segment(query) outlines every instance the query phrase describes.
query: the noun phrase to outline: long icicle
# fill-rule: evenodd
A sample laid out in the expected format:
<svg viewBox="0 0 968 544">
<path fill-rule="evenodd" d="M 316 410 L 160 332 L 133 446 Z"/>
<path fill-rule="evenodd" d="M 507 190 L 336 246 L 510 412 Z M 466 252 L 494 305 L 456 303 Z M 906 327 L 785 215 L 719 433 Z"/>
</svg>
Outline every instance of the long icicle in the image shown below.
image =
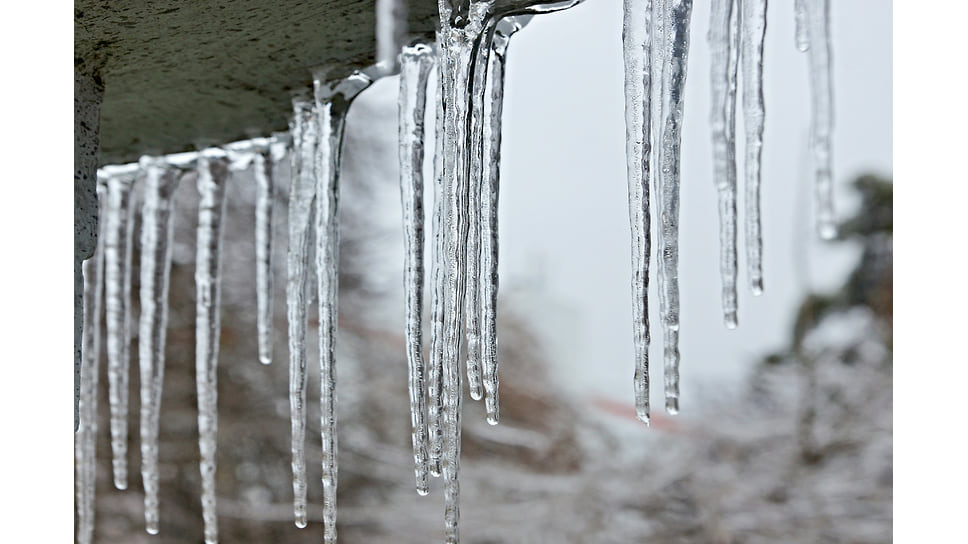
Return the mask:
<svg viewBox="0 0 968 544">
<path fill-rule="evenodd" d="M 529 23 L 533 15 L 524 14 L 506 17 L 492 16 L 481 33 L 473 66 L 469 140 L 470 162 L 468 174 L 468 223 L 465 304 L 467 347 L 467 370 L 470 394 L 475 401 L 484 398 L 487 422 L 495 426 L 500 421 L 496 323 L 497 271 L 497 194 L 499 182 L 500 138 L 503 101 L 504 70 L 510 37 Z"/>
<path fill-rule="evenodd" d="M 812 104 L 812 112 L 810 142 L 813 158 L 816 196 L 816 213 L 818 233 L 822 239 L 833 239 L 837 231 L 834 216 L 831 145 L 831 137 L 833 126 L 829 17 L 829 0 L 804 0 L 807 5 L 808 36 L 810 45 L 808 51 Z"/>
<path fill-rule="evenodd" d="M 255 230 L 256 264 L 257 318 L 258 352 L 261 364 L 270 364 L 272 359 L 273 337 L 272 314 L 273 305 L 272 288 L 272 232 L 273 210 L 273 172 L 274 161 L 270 149 L 255 153 L 253 160 L 253 169 L 256 185 Z"/>
<path fill-rule="evenodd" d="M 293 100 L 294 113 L 291 129 L 293 139 L 292 162 L 292 173 L 288 211 L 289 239 L 287 262 L 287 297 L 288 341 L 290 364 L 289 372 L 290 378 L 289 386 L 291 429 L 291 465 L 293 476 L 294 508 L 294 519 L 296 527 L 303 528 L 307 525 L 306 505 L 307 501 L 307 488 L 305 450 L 306 417 L 306 379 L 307 284 L 310 248 L 313 243 L 313 231 L 310 227 L 315 194 L 314 159 L 318 136 L 318 131 L 313 115 L 313 101 Z"/>
<path fill-rule="evenodd" d="M 321 384 L 320 399 L 322 459 L 324 543 L 335 543 L 337 539 L 336 517 L 337 513 L 338 453 L 336 397 L 335 339 L 338 325 L 338 274 L 339 252 L 338 207 L 341 148 L 345 121 L 352 100 L 373 82 L 369 77 L 358 72 L 338 82 L 328 83 L 323 73 L 318 72 L 313 75 L 319 140 L 315 158 L 316 198 L 316 261 L 319 319 L 320 375 Z"/>
<path fill-rule="evenodd" d="M 459 357 L 464 293 L 466 277 L 466 257 L 469 153 L 468 149 L 471 111 L 473 68 L 477 52 L 475 47 L 482 32 L 486 3 L 471 2 L 468 6 L 458 4 L 458 10 L 452 12 L 449 0 L 439 0 L 441 25 L 440 36 L 443 68 L 442 88 L 445 99 L 444 136 L 444 240 L 443 363 L 443 417 L 444 451 L 442 457 L 445 511 L 445 540 L 450 544 L 459 543 L 459 483 L 461 436 L 461 408 L 463 388 Z"/>
<path fill-rule="evenodd" d="M 712 0 L 711 5 L 711 14 L 708 38 L 711 52 L 711 118 L 713 153 L 713 176 L 718 195 L 720 239 L 720 264 L 722 287 L 722 301 L 724 324 L 731 329 L 737 326 L 737 201 L 736 112 L 737 75 L 740 35 L 740 0 Z"/>
<path fill-rule="evenodd" d="M 763 139 L 765 123 L 765 104 L 763 90 L 763 53 L 766 28 L 767 0 L 742 0 L 742 54 L 744 91 L 743 102 L 746 138 L 745 146 L 746 152 L 745 168 L 746 186 L 745 196 L 747 267 L 751 291 L 755 296 L 763 293 L 762 253 L 763 249 L 760 188 Z"/>
<path fill-rule="evenodd" d="M 679 350 L 678 346 L 679 326 L 678 238 L 681 128 L 689 41 L 689 26 L 692 9 L 692 0 L 666 0 L 665 25 L 662 91 L 668 101 L 661 118 L 661 130 L 659 163 L 660 167 L 660 201 L 659 242 L 660 246 L 659 271 L 660 310 L 663 323 L 664 341 L 664 373 L 666 409 L 671 415 L 679 412 Z"/>
<path fill-rule="evenodd" d="M 428 406 L 428 447 L 429 469 L 431 475 L 437 477 L 441 475 L 441 460 L 443 448 L 442 420 L 443 414 L 443 398 L 442 394 L 443 382 L 443 324 L 444 254 L 444 147 L 445 137 L 444 130 L 445 104 L 443 51 L 441 47 L 442 37 L 438 36 L 435 51 L 437 58 L 437 90 L 435 100 L 435 143 L 434 166 L 434 192 L 432 224 L 432 256 L 431 279 L 432 294 L 430 315 L 431 321 L 431 343 L 429 353 L 428 382 L 427 387 L 429 401 Z"/>
<path fill-rule="evenodd" d="M 143 158 L 141 163 L 146 173 L 141 233 L 140 292 L 141 313 L 139 335 L 139 357 L 141 400 L 140 429 L 142 466 L 141 470 L 143 482 L 146 532 L 157 535 L 159 528 L 159 506 L 158 443 L 160 412 L 164 373 L 169 284 L 172 249 L 174 194 L 179 180 L 177 171 L 164 163 L 162 159 Z"/>
<path fill-rule="evenodd" d="M 469 82 L 470 104 L 469 108 L 470 129 L 467 135 L 467 146 L 470 164 L 467 174 L 467 233 L 465 254 L 466 266 L 464 308 L 466 347 L 466 370 L 470 397 L 474 400 L 481 400 L 484 394 L 482 378 L 480 302 L 481 214 L 481 188 L 483 176 L 483 138 L 485 86 L 493 26 L 493 22 L 484 28 L 474 47 L 476 51 L 472 78 Z"/>
<path fill-rule="evenodd" d="M 626 150 L 632 249 L 631 253 L 632 269 L 631 285 L 633 312 L 633 333 L 635 353 L 634 389 L 636 417 L 648 425 L 650 421 L 649 364 L 650 334 L 648 312 L 649 263 L 651 244 L 649 195 L 651 146 L 651 105 L 652 82 L 651 76 L 652 0 L 624 0 L 623 47 L 625 70 L 625 83 Z"/>
<path fill-rule="evenodd" d="M 424 43 L 404 47 L 401 53 L 401 66 L 399 100 L 399 149 L 401 193 L 403 216 L 405 253 L 406 333 L 412 437 L 417 494 L 425 495 L 429 492 L 428 481 L 429 466 L 427 454 L 427 396 L 422 334 L 424 267 L 423 259 L 424 245 L 423 176 L 424 146 L 424 122 L 429 74 L 434 65 L 433 48 Z"/>
<path fill-rule="evenodd" d="M 490 91 L 489 100 L 485 92 L 481 97 L 484 120 L 482 131 L 482 169 L 483 181 L 480 188 L 481 262 L 478 282 L 480 293 L 468 292 L 467 299 L 480 296 L 479 305 L 481 336 L 481 367 L 487 422 L 495 426 L 500 419 L 497 324 L 496 325 L 498 285 L 498 206 L 500 179 L 500 156 L 505 72 L 507 52 L 511 36 L 529 23 L 533 15 L 520 15 L 503 18 L 497 22 L 490 43 L 490 55 L 483 67 L 486 71 L 486 90 Z"/>
<path fill-rule="evenodd" d="M 198 160 L 198 173 L 197 186 L 200 196 L 198 218 L 196 260 L 196 381 L 199 410 L 198 414 L 200 461 L 200 469 L 202 481 L 202 503 L 204 526 L 204 536 L 206 544 L 215 544 L 218 539 L 216 496 L 217 418 L 217 370 L 220 329 L 220 281 L 222 233 L 225 202 L 225 186 L 229 176 L 228 161 L 213 151 L 202 153 Z"/>
<path fill-rule="evenodd" d="M 107 195 L 105 255 L 105 297 L 107 340 L 111 442 L 113 458 L 114 487 L 123 490 L 127 488 L 128 394 L 130 354 L 130 320 L 131 256 L 132 250 L 134 200 L 133 189 L 137 171 L 110 173 L 107 182 Z"/>
<path fill-rule="evenodd" d="M 100 354 L 100 332 L 104 263 L 104 244 L 105 222 L 102 215 L 98 225 L 99 235 L 94 255 L 83 263 L 84 295 L 84 318 L 82 342 L 82 359 L 79 404 L 79 426 L 75 438 L 75 453 L 76 459 L 75 474 L 78 544 L 90 544 L 93 540 L 95 521 L 95 497 L 98 389 Z M 102 210 L 104 206 L 106 188 L 104 178 L 98 177 L 97 191 Z"/>
</svg>

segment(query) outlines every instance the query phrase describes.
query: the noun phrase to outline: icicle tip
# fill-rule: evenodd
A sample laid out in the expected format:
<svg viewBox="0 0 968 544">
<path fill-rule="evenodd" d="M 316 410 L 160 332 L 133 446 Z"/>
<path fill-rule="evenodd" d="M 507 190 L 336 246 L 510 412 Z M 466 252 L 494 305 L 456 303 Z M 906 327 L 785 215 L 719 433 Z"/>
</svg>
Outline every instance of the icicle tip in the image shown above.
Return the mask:
<svg viewBox="0 0 968 544">
<path fill-rule="evenodd" d="M 760 296 L 763 294 L 764 290 L 763 282 L 762 278 L 758 278 L 751 281 L 751 291 L 754 296 Z"/>
<path fill-rule="evenodd" d="M 822 240 L 827 241 L 834 240 L 837 236 L 837 230 L 836 226 L 830 223 L 823 223 L 818 226 L 819 235 Z"/>
<path fill-rule="evenodd" d="M 636 419 L 643 423 L 648 427 L 651 427 L 651 421 L 649 412 L 646 408 L 646 410 L 636 410 Z"/>
<path fill-rule="evenodd" d="M 665 407 L 667 413 L 671 415 L 677 415 L 679 412 L 679 401 L 678 397 L 667 397 Z"/>
</svg>

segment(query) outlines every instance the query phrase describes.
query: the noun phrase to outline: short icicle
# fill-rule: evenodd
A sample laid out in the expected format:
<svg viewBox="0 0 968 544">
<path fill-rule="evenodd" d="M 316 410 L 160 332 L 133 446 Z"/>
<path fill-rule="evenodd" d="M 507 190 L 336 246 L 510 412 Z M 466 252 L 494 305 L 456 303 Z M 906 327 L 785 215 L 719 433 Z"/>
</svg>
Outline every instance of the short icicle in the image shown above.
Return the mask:
<svg viewBox="0 0 968 544">
<path fill-rule="evenodd" d="M 320 400 L 320 416 L 321 420 L 324 542 L 331 544 L 337 542 L 337 525 L 338 444 L 337 435 L 335 343 L 338 324 L 338 297 L 339 231 L 338 227 L 339 175 L 343 132 L 346 116 L 353 99 L 372 83 L 372 79 L 359 71 L 344 79 L 334 82 L 327 80 L 323 72 L 313 74 L 318 141 L 315 159 L 316 202 L 316 264 L 319 320 L 320 376 L 321 383 Z"/>
<path fill-rule="evenodd" d="M 123 490 L 127 488 L 128 397 L 130 354 L 131 272 L 134 201 L 133 189 L 138 170 L 127 167 L 117 167 L 118 171 L 107 169 L 107 207 L 105 217 L 105 300 L 107 339 L 111 443 L 113 456 L 114 487 Z"/>
<path fill-rule="evenodd" d="M 164 373 L 169 284 L 172 250 L 174 194 L 178 184 L 178 172 L 159 159 L 144 157 L 140 163 L 146 174 L 142 214 L 140 280 L 140 296 L 141 310 L 139 336 L 139 353 L 141 408 L 140 432 L 146 531 L 150 534 L 158 534 L 159 506 L 158 443 L 160 412 Z"/>
<path fill-rule="evenodd" d="M 766 28 L 767 0 L 742 0 L 742 45 L 743 83 L 744 87 L 743 100 L 746 140 L 745 176 L 746 180 L 745 196 L 747 267 L 751 291 L 755 296 L 763 293 L 762 253 L 763 249 L 761 209 L 761 171 L 763 138 L 765 123 L 765 104 L 763 90 L 763 53 Z"/>
<path fill-rule="evenodd" d="M 404 47 L 401 53 L 401 66 L 399 100 L 399 149 L 401 193 L 403 216 L 405 255 L 406 336 L 409 380 L 408 384 L 412 429 L 412 438 L 417 494 L 428 495 L 427 410 L 426 370 L 423 355 L 422 326 L 424 269 L 423 257 L 424 245 L 423 175 L 424 147 L 424 120 L 429 76 L 434 64 L 434 55 L 432 47 L 422 43 Z"/>
<path fill-rule="evenodd" d="M 294 519 L 296 527 L 303 528 L 307 526 L 307 485 L 305 451 L 305 439 L 307 416 L 306 398 L 307 364 L 306 343 L 307 321 L 307 291 L 309 255 L 314 239 L 311 221 L 316 188 L 314 173 L 314 159 L 318 136 L 318 129 L 315 121 L 313 101 L 297 99 L 293 101 L 294 112 L 291 127 L 293 141 L 291 178 L 288 212 L 287 298 L 288 338 L 290 366 L 289 370 L 290 380 L 289 384 L 291 431 L 291 444 L 294 502 Z"/>
<path fill-rule="evenodd" d="M 272 314 L 273 309 L 271 256 L 272 252 L 273 190 L 273 174 L 274 158 L 270 150 L 264 150 L 255 154 L 252 161 L 256 187 L 255 226 L 257 313 L 258 353 L 261 364 L 270 364 L 272 359 L 273 339 Z"/>
<path fill-rule="evenodd" d="M 648 425 L 650 421 L 649 358 L 650 335 L 648 309 L 649 264 L 651 243 L 649 197 L 651 142 L 652 82 L 651 78 L 652 48 L 652 0 L 624 0 L 623 53 L 625 69 L 625 90 L 626 149 L 631 235 L 633 330 L 635 355 L 634 390 L 636 417 Z"/>
<path fill-rule="evenodd" d="M 200 469 L 202 481 L 202 503 L 204 526 L 204 536 L 206 544 L 215 544 L 218 539 L 216 496 L 217 412 L 217 370 L 220 329 L 220 277 L 225 188 L 229 175 L 228 163 L 220 150 L 207 150 L 199 156 L 197 186 L 200 196 L 198 216 L 196 261 L 196 384 L 199 411 L 198 416 L 200 460 Z"/>
<path fill-rule="evenodd" d="M 794 0 L 795 20 L 795 41 L 797 49 L 801 52 L 807 52 L 810 46 L 808 24 L 808 12 L 807 3 L 811 0 Z"/>
<path fill-rule="evenodd" d="M 822 239 L 833 239 L 837 232 L 834 215 L 832 169 L 832 147 L 831 138 L 833 126 L 830 37 L 829 22 L 829 0 L 802 0 L 806 3 L 809 45 L 808 56 L 812 101 L 812 112 L 810 142 L 813 158 L 816 198 L 816 216 L 818 233 Z"/>
<path fill-rule="evenodd" d="M 737 327 L 737 276 L 738 272 L 737 253 L 737 173 L 736 150 L 736 103 L 740 32 L 740 0 L 712 0 L 710 26 L 708 37 L 711 53 L 711 118 L 713 153 L 713 180 L 718 193 L 720 240 L 720 264 L 722 287 L 722 301 L 724 324 L 731 329 Z"/>
<path fill-rule="evenodd" d="M 90 544 L 93 540 L 95 521 L 95 495 L 98 391 L 100 352 L 100 332 L 104 263 L 104 219 L 99 220 L 99 242 L 92 257 L 83 263 L 84 295 L 84 318 L 82 342 L 82 360 L 79 403 L 79 426 L 75 438 L 75 455 L 76 459 L 75 474 L 77 522 L 77 544 Z M 106 187 L 103 178 L 98 178 L 97 191 L 102 210 L 104 205 Z"/>
<path fill-rule="evenodd" d="M 664 100 L 663 115 L 659 119 L 661 129 L 659 159 L 660 216 L 659 227 L 659 279 L 660 309 L 664 335 L 664 373 L 666 409 L 669 414 L 676 414 L 679 410 L 679 287 L 678 283 L 680 155 L 682 121 L 689 40 L 689 30 L 692 8 L 692 0 L 665 0 L 665 27 L 663 45 L 662 91 Z"/>
</svg>

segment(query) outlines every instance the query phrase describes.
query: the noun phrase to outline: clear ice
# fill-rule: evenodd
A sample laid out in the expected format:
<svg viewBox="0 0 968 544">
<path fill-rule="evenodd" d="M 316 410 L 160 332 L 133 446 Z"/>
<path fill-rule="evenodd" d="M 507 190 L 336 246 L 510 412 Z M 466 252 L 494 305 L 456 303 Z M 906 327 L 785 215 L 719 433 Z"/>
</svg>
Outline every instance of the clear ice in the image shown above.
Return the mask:
<svg viewBox="0 0 968 544">
<path fill-rule="evenodd" d="M 679 355 L 678 340 L 679 330 L 678 239 L 681 132 L 692 4 L 692 0 L 662 0 L 660 10 L 663 23 L 661 82 L 663 101 L 658 152 L 658 206 L 660 214 L 659 225 L 659 280 L 660 310 L 664 336 L 664 374 L 666 409 L 671 415 L 679 412 Z"/>
<path fill-rule="evenodd" d="M 426 370 L 423 354 L 422 327 L 424 271 L 423 257 L 424 246 L 423 173 L 424 149 L 424 124 L 429 76 L 435 62 L 433 48 L 425 43 L 403 47 L 400 57 L 401 65 L 399 99 L 399 141 L 400 181 L 403 216 L 405 259 L 406 336 L 408 368 L 408 381 L 416 486 L 417 492 L 423 496 L 429 492 L 428 481 L 429 465 L 427 447 L 427 405 Z"/>
<path fill-rule="evenodd" d="M 197 189 L 200 195 L 196 248 L 196 384 L 198 400 L 198 419 L 204 536 L 206 544 L 216 544 L 218 537 L 216 498 L 217 408 L 217 370 L 220 329 L 220 289 L 221 247 L 226 184 L 229 177 L 228 161 L 224 157 L 224 152 L 212 149 L 204 151 L 198 159 Z"/>
<path fill-rule="evenodd" d="M 625 0 L 623 7 L 623 55 L 625 70 L 625 100 L 626 150 L 631 238 L 633 333 L 635 356 L 635 366 L 633 382 L 636 417 L 648 425 L 650 420 L 649 353 L 650 336 L 648 310 L 649 264 L 651 246 L 649 194 L 652 120 L 651 116 L 652 88 L 651 70 L 652 56 L 652 2 L 648 0 Z"/>
<path fill-rule="evenodd" d="M 108 365 L 111 443 L 113 456 L 114 487 L 123 490 L 127 488 L 128 394 L 130 355 L 130 318 L 131 260 L 133 230 L 134 194 L 133 190 L 138 170 L 122 167 L 104 169 L 107 180 L 107 204 L 105 212 L 105 299 Z"/>
<path fill-rule="evenodd" d="M 167 165 L 163 159 L 146 158 L 141 161 L 145 174 L 144 200 L 142 210 L 140 280 L 140 296 L 141 310 L 139 336 L 139 357 L 141 408 L 140 433 L 146 531 L 151 534 L 158 533 L 159 507 L 158 442 L 160 411 L 164 373 L 169 283 L 172 252 L 174 193 L 179 181 L 179 172 Z"/>
<path fill-rule="evenodd" d="M 257 327 L 259 359 L 262 364 L 270 364 L 272 359 L 273 338 L 272 315 L 273 300 L 272 293 L 272 268 L 271 264 L 273 207 L 273 168 L 276 158 L 269 149 L 255 153 L 252 163 L 256 183 L 255 234 L 256 256 Z"/>
<path fill-rule="evenodd" d="M 810 139 L 814 171 L 816 198 L 816 216 L 818 233 L 822 239 L 833 239 L 837 232 L 834 215 L 831 144 L 833 124 L 829 14 L 829 0 L 803 0 L 805 7 L 809 46 L 807 50 L 812 100 L 812 113 Z"/>
<path fill-rule="evenodd" d="M 745 195 L 747 267 L 751 291 L 756 295 L 763 293 L 761 201 L 760 196 L 762 155 L 765 109 L 763 90 L 763 52 L 766 27 L 767 0 L 742 0 L 742 39 L 741 43 L 743 72 L 743 103 L 746 137 L 745 145 L 746 153 L 745 167 L 746 189 Z"/>
<path fill-rule="evenodd" d="M 443 168 L 444 156 L 444 121 L 443 66 L 439 41 L 435 46 L 435 51 L 438 55 L 437 64 L 438 87 L 435 99 L 435 144 L 434 167 L 434 192 L 432 224 L 432 248 L 431 279 L 433 291 L 430 314 L 431 322 L 431 343 L 429 353 L 428 382 L 427 387 L 429 400 L 428 407 L 428 447 L 429 469 L 432 476 L 439 477 L 441 473 L 441 459 L 443 448 L 442 420 L 443 414 L 443 366 L 443 305 L 444 271 L 443 255 L 444 249 L 444 176 Z"/>
<path fill-rule="evenodd" d="M 443 410 L 442 425 L 443 431 L 442 474 L 444 481 L 445 523 L 445 541 L 451 544 L 459 543 L 459 483 L 461 432 L 461 410 L 463 383 L 459 359 L 464 291 L 466 276 L 466 243 L 468 232 L 468 199 L 469 139 L 473 70 L 475 47 L 482 34 L 488 3 L 478 2 L 452 7 L 448 0 L 439 0 L 440 24 L 438 47 L 441 52 L 441 86 L 444 103 L 443 140 L 443 250 L 440 255 L 443 284 L 441 391 Z"/>
<path fill-rule="evenodd" d="M 317 128 L 313 114 L 313 102 L 299 99 L 293 101 L 294 112 L 291 128 L 293 142 L 292 161 L 292 175 L 288 210 L 289 242 L 287 261 L 287 293 L 288 339 L 290 366 L 290 381 L 289 386 L 291 429 L 291 445 L 294 500 L 294 520 L 297 527 L 304 528 L 307 524 L 306 509 L 307 491 L 305 450 L 306 414 L 306 376 L 307 285 L 310 246 L 314 243 L 314 231 L 310 228 L 316 189 L 314 174 L 314 158 L 317 140 Z"/>
<path fill-rule="evenodd" d="M 720 234 L 720 264 L 722 283 L 722 301 L 724 322 L 728 328 L 735 328 L 737 323 L 737 173 L 735 136 L 737 79 L 740 33 L 740 0 L 712 0 L 711 5 L 711 14 L 708 38 L 711 52 L 711 123 L 713 138 L 713 175 L 719 202 Z"/>
<path fill-rule="evenodd" d="M 314 76 L 315 120 L 317 124 L 318 136 L 315 160 L 316 204 L 315 212 L 316 258 L 319 322 L 320 382 L 320 416 L 321 420 L 324 542 L 335 543 L 337 538 L 336 516 L 337 510 L 338 455 L 336 393 L 335 341 L 338 323 L 338 286 L 339 240 L 338 217 L 340 159 L 345 120 L 352 100 L 373 82 L 365 73 L 357 72 L 342 80 L 327 81 L 325 74 L 317 72 Z"/>
</svg>

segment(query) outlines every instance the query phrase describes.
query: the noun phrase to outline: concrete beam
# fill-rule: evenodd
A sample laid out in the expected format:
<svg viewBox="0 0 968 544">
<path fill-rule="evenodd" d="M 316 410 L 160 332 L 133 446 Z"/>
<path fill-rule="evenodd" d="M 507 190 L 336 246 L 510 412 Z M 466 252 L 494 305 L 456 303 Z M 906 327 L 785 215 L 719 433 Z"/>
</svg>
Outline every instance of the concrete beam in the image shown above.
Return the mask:
<svg viewBox="0 0 968 544">
<path fill-rule="evenodd" d="M 74 179 L 74 330 L 75 370 L 74 378 L 75 400 L 74 413 L 76 430 L 78 421 L 78 404 L 80 381 L 81 341 L 83 314 L 83 289 L 82 262 L 93 255 L 97 243 L 98 205 L 96 191 L 99 139 L 99 118 L 104 88 L 94 68 L 82 61 L 75 61 L 74 82 L 74 112 L 75 116 L 74 135 L 75 140 Z"/>
<path fill-rule="evenodd" d="M 337 77 L 375 62 L 375 0 L 276 0 L 195 0 L 191 2 L 118 0 L 111 2 L 79 0 L 75 1 L 75 57 L 97 68 L 104 83 L 104 99 L 101 114 L 101 164 L 131 162 L 144 153 L 162 154 L 192 150 L 197 146 L 214 145 L 288 129 L 293 91 L 311 88 L 310 68 L 321 66 Z M 432 38 L 436 21 L 436 0 L 411 0 L 409 8 L 409 28 L 412 36 Z"/>
</svg>

